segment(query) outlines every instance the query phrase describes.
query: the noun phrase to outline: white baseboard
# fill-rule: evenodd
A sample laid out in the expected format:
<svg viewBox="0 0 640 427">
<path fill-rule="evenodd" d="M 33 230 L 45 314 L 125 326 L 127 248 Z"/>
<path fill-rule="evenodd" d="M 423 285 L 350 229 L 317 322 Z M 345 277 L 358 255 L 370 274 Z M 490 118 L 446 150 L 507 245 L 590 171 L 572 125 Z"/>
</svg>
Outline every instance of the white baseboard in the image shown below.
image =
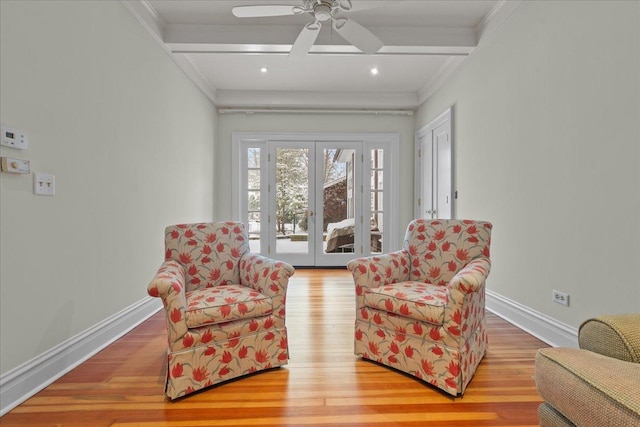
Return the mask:
<svg viewBox="0 0 640 427">
<path fill-rule="evenodd" d="M 13 369 L 0 377 L 0 417 L 27 399 L 82 363 L 141 323 L 162 308 L 159 300 L 147 297 L 78 335 Z M 489 290 L 486 290 L 486 307 L 490 311 L 548 344 L 555 347 L 577 347 L 578 328 L 572 327 Z"/>
<path fill-rule="evenodd" d="M 36 357 L 0 376 L 0 417 L 65 374 L 70 371 L 125 334 L 162 308 L 161 302 L 155 298 L 148 297 L 132 305 L 79 334 Z"/>
<path fill-rule="evenodd" d="M 486 294 L 486 308 L 490 311 L 546 343 L 554 347 L 567 347 L 578 348 L 578 329 L 570 326 L 559 321 L 491 291 L 487 289 Z"/>
</svg>

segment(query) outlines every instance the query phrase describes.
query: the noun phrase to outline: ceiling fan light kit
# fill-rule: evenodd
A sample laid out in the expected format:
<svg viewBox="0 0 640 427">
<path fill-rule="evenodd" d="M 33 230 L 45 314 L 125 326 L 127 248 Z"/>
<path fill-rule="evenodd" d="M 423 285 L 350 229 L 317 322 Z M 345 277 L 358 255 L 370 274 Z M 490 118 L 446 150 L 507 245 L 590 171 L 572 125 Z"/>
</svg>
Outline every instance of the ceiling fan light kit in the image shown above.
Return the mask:
<svg viewBox="0 0 640 427">
<path fill-rule="evenodd" d="M 384 44 L 381 40 L 367 29 L 350 18 L 337 18 L 336 15 L 340 12 L 348 12 L 352 10 L 351 0 L 303 0 L 303 6 L 260 5 L 252 6 L 237 6 L 232 9 L 233 15 L 240 18 L 255 17 L 266 17 L 296 15 L 307 13 L 314 17 L 314 22 L 305 25 L 293 44 L 290 52 L 290 56 L 304 56 L 310 51 L 317 38 L 323 22 L 332 21 L 332 26 L 339 35 L 366 54 L 373 54 L 380 50 Z"/>
</svg>

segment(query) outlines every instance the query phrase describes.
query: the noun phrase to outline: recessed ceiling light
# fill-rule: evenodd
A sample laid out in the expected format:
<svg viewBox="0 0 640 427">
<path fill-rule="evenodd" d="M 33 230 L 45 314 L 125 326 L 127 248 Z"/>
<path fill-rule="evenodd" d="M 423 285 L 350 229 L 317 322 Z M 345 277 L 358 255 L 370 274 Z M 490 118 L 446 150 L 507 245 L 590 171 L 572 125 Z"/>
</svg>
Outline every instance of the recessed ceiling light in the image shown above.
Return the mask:
<svg viewBox="0 0 640 427">
<path fill-rule="evenodd" d="M 372 75 L 378 75 L 379 71 L 377 67 L 372 67 L 370 71 Z"/>
<path fill-rule="evenodd" d="M 263 66 L 263 67 L 260 68 L 260 72 L 262 73 L 266 73 L 268 72 L 268 68 Z"/>
</svg>

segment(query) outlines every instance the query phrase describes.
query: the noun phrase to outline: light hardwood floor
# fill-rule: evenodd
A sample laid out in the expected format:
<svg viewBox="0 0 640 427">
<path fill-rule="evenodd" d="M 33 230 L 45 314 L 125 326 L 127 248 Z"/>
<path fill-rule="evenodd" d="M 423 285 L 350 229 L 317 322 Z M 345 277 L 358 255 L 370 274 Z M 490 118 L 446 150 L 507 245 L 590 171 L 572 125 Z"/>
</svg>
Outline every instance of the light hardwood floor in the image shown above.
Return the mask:
<svg viewBox="0 0 640 427">
<path fill-rule="evenodd" d="M 353 356 L 354 291 L 350 273 L 345 270 L 298 269 L 290 281 L 287 303 L 287 324 L 289 332 L 290 361 L 287 366 L 222 384 L 174 402 L 167 401 L 163 395 L 166 342 L 164 312 L 159 312 L 125 336 L 0 419 L 1 426 L 118 426 L 122 427 L 171 426 L 532 426 L 538 425 L 537 407 L 540 402 L 533 379 L 535 350 L 547 345 L 496 316 L 488 312 L 490 348 L 463 397 L 454 398 L 409 376 Z"/>
</svg>

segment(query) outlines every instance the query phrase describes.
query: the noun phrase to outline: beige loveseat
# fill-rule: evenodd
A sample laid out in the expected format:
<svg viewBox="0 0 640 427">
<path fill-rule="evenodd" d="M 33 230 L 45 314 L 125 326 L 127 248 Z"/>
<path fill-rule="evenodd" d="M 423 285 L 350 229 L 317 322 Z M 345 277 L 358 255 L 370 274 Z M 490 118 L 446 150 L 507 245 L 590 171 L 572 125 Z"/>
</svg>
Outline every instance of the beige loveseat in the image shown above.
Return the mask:
<svg viewBox="0 0 640 427">
<path fill-rule="evenodd" d="M 544 400 L 539 409 L 540 426 L 613 426 L 617 427 L 640 426 L 640 314 L 602 316 L 585 321 L 579 328 L 579 349 L 569 348 L 546 348 L 538 350 L 535 363 L 535 378 L 539 394 Z"/>
</svg>

